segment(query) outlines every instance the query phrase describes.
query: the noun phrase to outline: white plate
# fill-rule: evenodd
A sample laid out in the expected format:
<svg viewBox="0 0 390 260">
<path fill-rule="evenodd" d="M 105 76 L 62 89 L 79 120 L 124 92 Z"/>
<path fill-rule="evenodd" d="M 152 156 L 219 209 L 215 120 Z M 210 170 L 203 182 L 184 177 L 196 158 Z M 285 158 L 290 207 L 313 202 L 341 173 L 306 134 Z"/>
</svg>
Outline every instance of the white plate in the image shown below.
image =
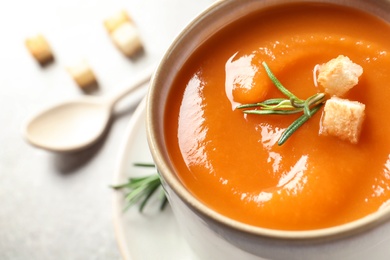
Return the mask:
<svg viewBox="0 0 390 260">
<path fill-rule="evenodd" d="M 120 250 L 122 255 L 125 260 L 153 260 L 157 259 L 162 260 L 173 260 L 178 259 L 182 260 L 195 258 L 181 235 L 169 205 L 168 204 L 164 211 L 159 211 L 159 207 L 157 199 L 147 206 L 144 213 L 139 213 L 137 205 L 126 211 L 123 210 L 125 205 L 123 192 L 116 191 L 114 195 L 114 223 L 116 235 Z M 153 162 L 148 147 L 145 128 L 145 100 L 143 100 L 134 113 L 128 127 L 126 134 L 127 138 L 122 148 L 121 155 L 115 177 L 114 184 L 120 184 L 126 182 L 130 176 L 138 176 L 155 173 L 153 169 L 145 169 L 133 166 L 133 162 Z"/>
</svg>

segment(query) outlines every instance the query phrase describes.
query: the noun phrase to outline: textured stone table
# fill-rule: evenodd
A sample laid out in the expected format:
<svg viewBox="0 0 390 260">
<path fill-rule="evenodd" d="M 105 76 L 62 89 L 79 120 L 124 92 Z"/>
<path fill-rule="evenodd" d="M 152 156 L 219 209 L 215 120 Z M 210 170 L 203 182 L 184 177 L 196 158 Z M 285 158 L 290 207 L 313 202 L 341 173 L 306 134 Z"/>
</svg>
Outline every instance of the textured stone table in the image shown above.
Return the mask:
<svg viewBox="0 0 390 260">
<path fill-rule="evenodd" d="M 65 1 L 37 0 L 0 1 L 0 145 L 0 259 L 120 259 L 121 256 L 116 243 L 112 221 L 112 191 L 109 187 L 113 179 L 120 146 L 124 137 L 124 131 L 134 109 L 129 100 L 124 100 L 115 111 L 115 117 L 105 137 L 97 144 L 85 151 L 64 155 L 54 154 L 31 147 L 22 139 L 21 126 L 28 116 L 54 103 L 83 95 L 65 70 L 66 65 L 78 58 L 86 58 L 96 73 L 99 83 L 98 95 L 114 92 L 133 79 L 140 71 L 158 60 L 181 28 L 212 1 L 202 0 L 132 0 L 122 1 L 100 0 L 69 0 Z M 124 8 L 135 20 L 145 46 L 145 54 L 135 60 L 127 59 L 112 44 L 102 24 L 104 18 Z M 56 58 L 54 62 L 45 67 L 40 67 L 30 55 L 24 45 L 24 38 L 38 32 L 43 33 L 51 44 Z"/>
</svg>

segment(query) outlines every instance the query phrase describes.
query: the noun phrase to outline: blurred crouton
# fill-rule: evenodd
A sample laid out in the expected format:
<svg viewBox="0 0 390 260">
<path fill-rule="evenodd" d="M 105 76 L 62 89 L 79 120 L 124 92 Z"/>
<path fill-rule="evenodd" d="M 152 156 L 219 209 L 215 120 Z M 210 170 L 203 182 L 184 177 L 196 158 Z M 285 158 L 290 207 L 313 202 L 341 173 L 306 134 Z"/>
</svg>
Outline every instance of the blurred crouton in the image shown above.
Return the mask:
<svg viewBox="0 0 390 260">
<path fill-rule="evenodd" d="M 131 18 L 126 11 L 123 10 L 107 18 L 104 22 L 105 27 L 109 34 L 111 39 L 120 51 L 125 55 L 129 57 L 133 57 L 137 53 L 143 48 L 139 33 L 135 24 Z"/>
<path fill-rule="evenodd" d="M 365 105 L 359 102 L 355 101 L 351 101 L 346 99 L 342 99 L 337 97 L 333 97 L 325 102 L 324 111 L 322 117 L 319 134 L 326 136 L 335 136 L 343 140 L 347 140 L 354 144 L 358 142 L 361 130 L 365 115 Z"/>
<path fill-rule="evenodd" d="M 341 55 L 320 66 L 319 71 L 318 78 L 318 82 L 324 89 L 326 93 L 332 96 L 337 96 L 341 97 L 358 83 L 358 78 L 363 74 L 363 68 L 359 65 L 354 63 L 346 56 Z"/>
<path fill-rule="evenodd" d="M 34 58 L 38 61 L 40 65 L 44 65 L 54 60 L 54 57 L 52 51 L 48 42 L 44 36 L 40 34 L 39 34 L 32 37 L 30 37 L 25 40 L 25 44 L 27 48 Z"/>
<path fill-rule="evenodd" d="M 92 86 L 97 84 L 97 80 L 93 71 L 89 64 L 84 60 L 80 60 L 67 67 L 67 70 L 71 76 L 77 84 L 82 90 L 86 90 Z"/>
<path fill-rule="evenodd" d="M 132 23 L 132 20 L 128 14 L 125 10 L 121 10 L 120 12 L 116 13 L 104 20 L 104 25 L 106 29 L 110 34 L 123 24 L 123 23 L 130 22 Z"/>
<path fill-rule="evenodd" d="M 138 31 L 136 27 L 133 23 L 127 22 L 119 26 L 116 30 L 112 32 L 111 37 L 112 40 L 118 48 L 118 49 L 122 51 L 126 56 L 131 57 L 137 53 L 143 48 L 141 40 Z"/>
</svg>

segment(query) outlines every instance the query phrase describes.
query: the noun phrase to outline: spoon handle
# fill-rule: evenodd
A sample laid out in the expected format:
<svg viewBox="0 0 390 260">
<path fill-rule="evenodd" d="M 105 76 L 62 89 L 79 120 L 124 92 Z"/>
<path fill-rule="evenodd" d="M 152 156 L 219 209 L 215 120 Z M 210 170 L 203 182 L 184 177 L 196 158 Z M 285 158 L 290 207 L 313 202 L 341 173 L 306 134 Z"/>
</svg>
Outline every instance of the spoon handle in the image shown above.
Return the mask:
<svg viewBox="0 0 390 260">
<path fill-rule="evenodd" d="M 131 85 L 122 90 L 118 93 L 117 93 L 112 97 L 110 98 L 109 103 L 110 107 L 112 107 L 120 100 L 129 94 L 138 89 L 142 86 L 149 81 L 156 67 L 155 65 L 152 65 L 140 73 Z"/>
</svg>

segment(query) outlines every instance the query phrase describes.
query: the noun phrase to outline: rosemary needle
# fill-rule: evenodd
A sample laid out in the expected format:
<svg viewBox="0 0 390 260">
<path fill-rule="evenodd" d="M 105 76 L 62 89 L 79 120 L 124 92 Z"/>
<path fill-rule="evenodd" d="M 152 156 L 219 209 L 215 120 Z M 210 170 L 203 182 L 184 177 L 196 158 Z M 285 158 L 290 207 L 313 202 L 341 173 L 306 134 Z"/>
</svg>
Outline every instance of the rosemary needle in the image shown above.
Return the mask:
<svg viewBox="0 0 390 260">
<path fill-rule="evenodd" d="M 150 200 L 153 195 L 159 190 L 160 192 L 160 210 L 164 209 L 167 203 L 167 199 L 164 192 L 160 187 L 161 185 L 161 181 L 158 174 L 156 173 L 151 175 L 140 177 L 135 177 L 129 178 L 127 183 L 112 186 L 112 188 L 119 190 L 120 189 L 125 189 L 125 200 L 127 204 L 125 207 L 125 210 L 136 204 L 139 204 L 139 209 L 142 213 L 147 204 Z M 155 167 L 155 164 L 145 163 L 135 163 L 134 166 L 139 167 Z"/>
<path fill-rule="evenodd" d="M 239 109 L 247 109 L 242 112 L 247 114 L 270 115 L 289 115 L 299 113 L 303 113 L 303 115 L 293 122 L 282 134 L 278 141 L 278 145 L 284 144 L 291 135 L 296 132 L 298 128 L 302 126 L 307 121 L 318 111 L 325 101 L 325 93 L 317 93 L 313 95 L 305 100 L 299 98 L 282 85 L 265 62 L 262 63 L 262 64 L 268 76 L 279 91 L 287 97 L 285 98 L 274 98 L 266 100 L 265 101 L 251 104 L 243 104 L 237 107 Z"/>
<path fill-rule="evenodd" d="M 308 120 L 311 118 L 309 117 L 315 114 L 321 107 L 324 104 L 320 103 L 322 104 L 319 104 L 310 111 L 310 116 L 309 116 L 305 114 L 304 114 L 301 116 L 296 120 L 285 130 L 281 136 L 278 141 L 278 144 L 279 146 L 285 143 L 290 136 L 300 127 Z"/>
<path fill-rule="evenodd" d="M 267 62 L 262 62 L 262 64 L 267 73 L 268 76 L 277 88 L 285 95 L 290 99 L 293 99 L 301 101 L 301 100 L 296 97 L 296 96 L 283 86 L 279 80 L 276 77 L 270 69 L 266 63 Z"/>
</svg>

